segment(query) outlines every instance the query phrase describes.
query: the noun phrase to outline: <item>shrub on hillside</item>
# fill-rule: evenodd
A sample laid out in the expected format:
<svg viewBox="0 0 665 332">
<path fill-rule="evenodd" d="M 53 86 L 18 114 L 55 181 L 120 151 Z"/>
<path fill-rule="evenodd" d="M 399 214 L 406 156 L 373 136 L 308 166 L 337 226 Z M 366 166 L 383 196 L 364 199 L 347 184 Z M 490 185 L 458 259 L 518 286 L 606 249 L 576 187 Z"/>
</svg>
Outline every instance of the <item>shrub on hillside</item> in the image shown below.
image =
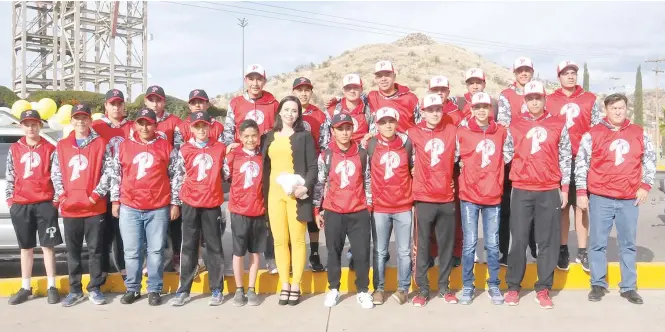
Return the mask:
<svg viewBox="0 0 665 332">
<path fill-rule="evenodd" d="M 40 91 L 32 92 L 27 99 L 28 101 L 37 102 L 44 98 L 50 98 L 54 100 L 59 107 L 64 104 L 77 105 L 75 104 L 84 103 L 89 105 L 94 113 L 103 112 L 104 94 L 86 91 Z"/>
<path fill-rule="evenodd" d="M 4 103 L 8 105 L 7 107 L 11 107 L 15 101 L 20 99 L 12 90 L 4 86 L 0 86 L 0 104 Z"/>
</svg>

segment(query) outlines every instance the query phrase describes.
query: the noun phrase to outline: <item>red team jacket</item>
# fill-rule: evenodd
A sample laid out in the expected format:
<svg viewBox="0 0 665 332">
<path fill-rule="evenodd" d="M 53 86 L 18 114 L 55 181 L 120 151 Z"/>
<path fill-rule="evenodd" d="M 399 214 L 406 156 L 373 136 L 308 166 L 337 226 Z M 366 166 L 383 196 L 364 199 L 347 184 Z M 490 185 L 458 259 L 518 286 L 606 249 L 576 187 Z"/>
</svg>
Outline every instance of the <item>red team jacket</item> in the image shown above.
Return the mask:
<svg viewBox="0 0 665 332">
<path fill-rule="evenodd" d="M 596 125 L 589 130 L 592 144 L 589 169 L 587 179 L 587 191 L 593 194 L 620 199 L 634 199 L 639 187 L 649 191 L 651 186 L 642 182 L 642 159 L 645 149 L 643 136 L 644 132 L 642 128 L 626 120 L 624 124 L 619 131 L 615 131 L 602 124 Z"/>
<path fill-rule="evenodd" d="M 104 214 L 107 209 L 107 204 L 106 200 L 99 199 L 93 191 L 97 186 L 102 176 L 102 172 L 104 161 L 104 156 L 106 149 L 106 141 L 100 137 L 95 138 L 82 148 L 77 147 L 74 131 L 69 136 L 60 140 L 56 146 L 58 161 L 60 166 L 64 191 L 60 198 L 60 202 L 61 216 L 65 218 L 84 218 Z M 96 204 L 90 204 L 89 197 L 96 199 Z"/>
<path fill-rule="evenodd" d="M 171 199 L 171 185 L 168 173 L 172 148 L 170 144 L 159 136 L 154 140 L 148 143 L 138 142 L 138 134 L 120 144 L 118 159 L 120 163 L 122 175 L 120 186 L 120 203 L 131 208 L 142 210 L 154 210 L 170 205 Z"/>
<path fill-rule="evenodd" d="M 372 114 L 382 107 L 389 107 L 393 108 L 399 112 L 398 126 L 397 130 L 402 133 L 404 133 L 415 124 L 415 118 L 414 111 L 419 103 L 418 97 L 407 87 L 398 84 L 394 84 L 397 90 L 395 97 L 386 97 L 379 91 L 373 90 L 368 93 L 367 97 Z"/>
<path fill-rule="evenodd" d="M 118 152 L 118 148 L 119 144 L 127 138 L 132 130 L 133 125 L 133 121 L 128 120 L 118 128 L 113 128 L 109 122 L 107 122 L 103 119 L 99 119 L 92 122 L 92 129 L 98 133 L 104 140 L 111 144 L 113 148 L 112 151 L 114 155 Z"/>
<path fill-rule="evenodd" d="M 367 116 L 365 113 L 365 105 L 362 101 L 353 109 L 349 109 L 346 105 L 346 99 L 342 98 L 340 102 L 339 101 L 340 112 L 345 112 L 351 116 L 353 121 L 354 129 L 352 136 L 352 140 L 356 143 L 359 144 L 366 134 L 369 133 L 369 124 L 367 121 Z M 336 105 L 331 105 L 328 109 L 329 116 L 332 118 L 336 113 Z"/>
<path fill-rule="evenodd" d="M 512 121 L 509 127 L 514 143 L 514 155 L 509 178 L 512 182 L 512 186 L 523 190 L 538 191 L 545 191 L 560 188 L 562 175 L 559 163 L 559 142 L 565 122 L 563 117 L 550 116 L 547 110 L 540 118 L 533 120 Z M 561 191 L 568 192 L 568 186 L 563 186 Z"/>
<path fill-rule="evenodd" d="M 528 109 L 525 102 L 524 96 L 517 93 L 515 89 L 513 83 L 513 87 L 510 87 L 502 91 L 501 93 L 508 101 L 510 106 L 511 112 L 510 111 L 511 120 L 515 119 L 515 120 L 519 119 L 527 113 L 528 113 Z"/>
<path fill-rule="evenodd" d="M 319 145 L 319 141 L 321 134 L 321 127 L 326 121 L 326 115 L 324 112 L 314 105 L 310 104 L 307 108 L 303 110 L 302 119 L 303 117 L 303 123 L 306 129 L 312 134 L 317 154 L 319 153 L 320 149 Z"/>
<path fill-rule="evenodd" d="M 447 120 L 443 120 L 449 122 L 458 127 L 464 118 L 463 112 L 458 109 L 457 105 L 449 99 L 444 102 L 443 109 L 444 118 L 447 118 Z"/>
<path fill-rule="evenodd" d="M 185 177 L 179 196 L 182 201 L 192 207 L 209 208 L 218 208 L 224 201 L 224 194 L 222 188 L 222 171 L 226 154 L 226 145 L 220 142 L 209 140 L 207 145 L 201 148 L 190 142 L 188 142 L 182 145 L 179 152 L 184 161 Z"/>
<path fill-rule="evenodd" d="M 464 105 L 461 109 L 462 114 L 464 119 L 465 118 L 469 118 L 472 114 L 471 110 L 472 98 L 471 94 L 467 92 L 468 93 L 465 93 L 463 97 L 457 97 L 458 103 L 457 101 L 458 108 L 459 106 L 459 100 L 463 98 L 464 100 Z M 492 103 L 491 110 L 489 114 L 490 118 L 495 118 L 495 113 L 497 112 L 496 108 L 497 108 L 496 102 L 497 103 L 496 99 L 492 98 L 491 97 Z"/>
<path fill-rule="evenodd" d="M 546 105 L 546 109 L 550 111 L 553 116 L 559 116 L 564 118 L 566 125 L 568 129 L 571 141 L 573 156 L 576 156 L 578 150 L 582 135 L 590 130 L 592 119 L 592 110 L 596 101 L 596 97 L 593 93 L 587 92 L 581 87 L 577 86 L 575 92 L 569 97 L 564 94 L 561 88 L 547 96 Z"/>
<path fill-rule="evenodd" d="M 413 182 L 413 198 L 415 201 L 435 203 L 446 203 L 454 200 L 453 180 L 453 171 L 456 141 L 455 140 L 457 128 L 455 125 L 442 121 L 436 128 L 432 129 L 427 128 L 425 121 L 421 121 L 419 125 L 412 127 L 408 132 L 408 136 L 413 143 L 415 156 Z"/>
<path fill-rule="evenodd" d="M 162 138 L 168 141 L 171 146 L 175 145 L 174 144 L 174 133 L 175 129 L 182 121 L 180 118 L 172 114 L 168 114 L 165 118 L 162 119 L 158 118 L 156 133 Z M 165 117 L 166 113 L 161 116 Z"/>
<path fill-rule="evenodd" d="M 459 181 L 459 196 L 461 200 L 483 205 L 496 205 L 500 203 L 503 192 L 504 170 L 503 146 L 507 136 L 507 131 L 505 127 L 497 125 L 495 121 L 491 121 L 489 126 L 484 132 L 472 117 L 466 126 L 460 127 L 457 132 L 457 139 L 459 143 L 459 153 L 462 166 Z"/>
<path fill-rule="evenodd" d="M 181 123 L 177 126 L 179 131 L 182 135 L 183 139 L 183 144 L 189 141 L 193 136 L 190 129 L 191 123 L 189 116 L 186 120 L 179 122 Z M 209 139 L 217 141 L 224 131 L 224 127 L 222 123 L 218 121 L 213 119 L 213 120 L 210 126 L 209 133 Z"/>
<path fill-rule="evenodd" d="M 411 143 L 405 135 L 398 135 L 393 141 L 386 141 L 381 135 L 377 135 L 368 141 L 368 146 L 372 145 L 372 140 L 376 140 L 374 152 L 370 152 L 371 187 L 373 210 L 380 213 L 398 213 L 411 210 L 413 204 L 412 185 L 412 180 L 407 153 L 406 146 L 407 142 Z"/>
<path fill-rule="evenodd" d="M 325 164 L 331 165 L 327 175 L 327 188 L 323 202 L 323 209 L 342 214 L 355 213 L 367 209 L 367 202 L 365 186 L 365 172 L 361 158 L 359 144 L 353 143 L 346 153 L 342 152 L 338 145 L 334 142 L 329 145 L 331 160 Z M 324 159 L 324 153 L 319 157 Z"/>
<path fill-rule="evenodd" d="M 263 158 L 257 148 L 256 153 L 250 154 L 240 147 L 232 150 L 226 157 L 226 163 L 227 171 L 231 178 L 230 196 L 228 205 L 230 212 L 243 216 L 254 217 L 261 216 L 265 214 L 263 191 Z"/>
<path fill-rule="evenodd" d="M 14 172 L 14 188 L 13 195 L 7 198 L 7 203 L 10 207 L 13 203 L 24 204 L 31 204 L 49 201 L 53 200 L 54 192 L 54 188 L 51 179 L 51 158 L 56 149 L 55 146 L 42 138 L 37 145 L 33 147 L 28 147 L 25 136 L 18 141 L 10 146 L 10 150 Z"/>
<path fill-rule="evenodd" d="M 241 122 L 247 119 L 252 119 L 256 121 L 259 127 L 259 136 L 271 129 L 274 125 L 275 118 L 279 103 L 272 94 L 264 90 L 261 97 L 254 102 L 248 101 L 245 96 L 237 96 L 230 101 L 229 106 L 233 111 L 235 126 L 235 134 L 234 141 L 239 143 L 239 134 L 238 130 Z"/>
</svg>

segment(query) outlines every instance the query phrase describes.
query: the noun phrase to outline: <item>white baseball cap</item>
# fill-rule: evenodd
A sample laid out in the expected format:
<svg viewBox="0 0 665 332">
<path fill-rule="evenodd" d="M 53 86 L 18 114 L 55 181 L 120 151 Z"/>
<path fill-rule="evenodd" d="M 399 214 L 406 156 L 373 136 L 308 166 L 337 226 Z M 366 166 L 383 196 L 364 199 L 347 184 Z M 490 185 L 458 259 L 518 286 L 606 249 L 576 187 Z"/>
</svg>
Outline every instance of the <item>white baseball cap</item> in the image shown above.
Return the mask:
<svg viewBox="0 0 665 332">
<path fill-rule="evenodd" d="M 450 86 L 448 78 L 444 76 L 435 76 L 430 79 L 429 86 L 430 89 L 436 87 L 442 87 L 449 88 Z"/>
<path fill-rule="evenodd" d="M 363 85 L 362 81 L 359 75 L 355 74 L 348 74 L 344 76 L 343 81 L 343 87 L 345 87 L 349 85 L 356 85 L 362 87 Z"/>
<path fill-rule="evenodd" d="M 491 102 L 491 98 L 487 93 L 483 92 L 478 92 L 472 96 L 471 106 L 474 106 L 482 104 L 486 104 L 491 105 L 492 101 Z"/>
<path fill-rule="evenodd" d="M 467 81 L 471 78 L 478 78 L 484 81 L 486 80 L 486 78 L 485 74 L 482 69 L 478 68 L 471 68 L 466 71 L 465 76 L 465 81 Z"/>
<path fill-rule="evenodd" d="M 259 64 L 253 64 L 248 66 L 245 72 L 245 77 L 249 75 L 249 74 L 256 73 L 261 75 L 265 78 L 267 78 L 265 70 L 263 66 Z"/>
<path fill-rule="evenodd" d="M 531 59 L 526 57 L 520 57 L 516 59 L 513 65 L 513 71 L 521 67 L 528 67 L 532 69 L 534 69 L 533 63 Z"/>
<path fill-rule="evenodd" d="M 538 81 L 532 81 L 528 83 L 527 83 L 525 87 L 524 94 L 525 96 L 531 94 L 538 94 L 544 96 L 546 95 L 546 91 L 542 83 Z"/>
<path fill-rule="evenodd" d="M 387 60 L 383 60 L 378 62 L 377 62 L 375 66 L 375 73 L 381 72 L 384 71 L 395 72 L 394 66 L 393 66 L 391 62 Z"/>
<path fill-rule="evenodd" d="M 574 68 L 576 72 L 577 71 L 579 70 L 579 66 L 574 62 L 570 60 L 565 60 L 561 62 L 560 62 L 558 66 L 557 67 L 557 76 L 565 69 L 569 67 Z"/>
<path fill-rule="evenodd" d="M 436 94 L 428 94 L 423 98 L 422 103 L 422 109 L 427 108 L 431 106 L 439 106 L 443 105 L 440 95 Z"/>
<path fill-rule="evenodd" d="M 390 117 L 395 119 L 395 120 L 399 121 L 399 115 L 398 111 L 393 108 L 389 107 L 384 107 L 377 110 L 375 117 L 375 121 L 378 122 L 382 119 L 386 117 Z"/>
</svg>

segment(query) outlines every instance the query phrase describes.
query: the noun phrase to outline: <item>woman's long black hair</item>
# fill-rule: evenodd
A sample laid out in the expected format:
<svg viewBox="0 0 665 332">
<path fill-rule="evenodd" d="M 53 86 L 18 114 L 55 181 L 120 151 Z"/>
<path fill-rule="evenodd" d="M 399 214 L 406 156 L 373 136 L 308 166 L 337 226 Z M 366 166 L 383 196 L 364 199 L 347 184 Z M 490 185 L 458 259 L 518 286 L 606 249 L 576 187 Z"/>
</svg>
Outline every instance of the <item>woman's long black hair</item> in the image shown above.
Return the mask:
<svg viewBox="0 0 665 332">
<path fill-rule="evenodd" d="M 283 125 L 281 117 L 279 114 L 282 109 L 284 104 L 289 101 L 293 101 L 297 104 L 298 116 L 293 125 L 293 129 L 295 132 L 304 131 L 305 129 L 302 118 L 302 106 L 300 101 L 297 97 L 293 96 L 287 96 L 282 99 L 279 104 L 278 109 L 275 115 L 275 120 L 274 131 L 279 132 L 283 129 Z"/>
</svg>

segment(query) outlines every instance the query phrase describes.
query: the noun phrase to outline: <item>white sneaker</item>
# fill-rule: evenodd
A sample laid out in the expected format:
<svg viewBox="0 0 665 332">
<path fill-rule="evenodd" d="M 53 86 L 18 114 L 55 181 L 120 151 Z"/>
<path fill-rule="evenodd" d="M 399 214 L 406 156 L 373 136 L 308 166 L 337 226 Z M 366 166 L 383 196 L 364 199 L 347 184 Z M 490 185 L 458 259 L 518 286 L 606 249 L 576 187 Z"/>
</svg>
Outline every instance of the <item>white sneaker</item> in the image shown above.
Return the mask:
<svg viewBox="0 0 665 332">
<path fill-rule="evenodd" d="M 479 258 L 477 254 L 474 254 L 474 263 L 478 263 L 479 262 Z"/>
<path fill-rule="evenodd" d="M 357 294 L 357 301 L 363 309 L 372 309 L 374 306 L 373 299 L 371 295 L 369 293 L 365 292 L 361 292 Z"/>
<path fill-rule="evenodd" d="M 338 290 L 334 289 L 331 289 L 326 295 L 324 302 L 324 306 L 330 308 L 330 307 L 334 307 L 337 303 L 339 298 L 339 294 Z"/>
</svg>

